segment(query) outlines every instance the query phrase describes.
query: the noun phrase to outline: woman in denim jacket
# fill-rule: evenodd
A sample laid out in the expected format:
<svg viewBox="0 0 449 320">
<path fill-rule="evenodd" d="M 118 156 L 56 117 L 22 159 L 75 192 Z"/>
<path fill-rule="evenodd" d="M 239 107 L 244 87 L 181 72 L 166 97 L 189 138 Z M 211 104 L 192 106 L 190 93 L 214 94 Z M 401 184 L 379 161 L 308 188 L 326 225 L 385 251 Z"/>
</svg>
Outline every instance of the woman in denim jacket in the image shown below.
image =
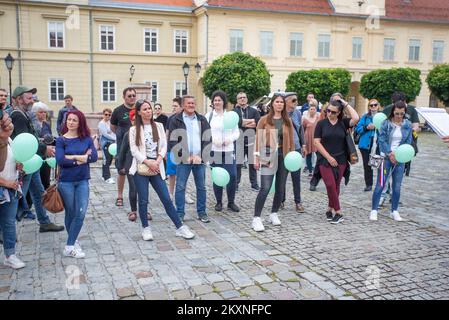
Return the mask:
<svg viewBox="0 0 449 320">
<path fill-rule="evenodd" d="M 373 140 L 375 133 L 375 127 L 373 123 L 373 119 L 374 115 L 378 112 L 380 104 L 376 99 L 370 99 L 368 105 L 368 112 L 363 115 L 354 130 L 360 135 L 360 139 L 358 144 L 362 157 L 363 161 L 364 173 L 365 187 L 364 191 L 371 191 L 373 184 L 373 169 L 368 164 L 372 146 L 373 146 Z"/>
<path fill-rule="evenodd" d="M 400 195 L 401 185 L 404 173 L 404 168 L 405 164 L 396 162 L 394 152 L 399 145 L 412 143 L 412 125 L 410 121 L 405 118 L 406 110 L 406 105 L 403 101 L 399 101 L 394 104 L 389 118 L 383 122 L 379 131 L 379 146 L 381 155 L 385 157 L 384 162 L 379 169 L 377 182 L 372 199 L 372 210 L 370 216 L 370 220 L 377 221 L 377 210 L 383 188 L 387 182 L 385 178 L 391 175 L 392 179 L 392 202 L 390 217 L 396 221 L 403 221 L 398 212 L 398 208 Z"/>
</svg>

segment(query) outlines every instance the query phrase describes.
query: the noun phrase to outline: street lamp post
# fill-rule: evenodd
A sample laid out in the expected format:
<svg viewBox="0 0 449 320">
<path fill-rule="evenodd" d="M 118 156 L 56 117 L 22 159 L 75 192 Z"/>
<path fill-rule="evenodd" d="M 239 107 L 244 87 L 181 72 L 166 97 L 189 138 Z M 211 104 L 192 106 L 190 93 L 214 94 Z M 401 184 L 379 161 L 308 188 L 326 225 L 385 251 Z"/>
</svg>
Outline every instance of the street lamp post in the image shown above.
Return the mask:
<svg viewBox="0 0 449 320">
<path fill-rule="evenodd" d="M 185 94 L 188 94 L 188 90 L 187 81 L 189 73 L 190 67 L 187 63 L 188 62 L 185 62 L 182 67 L 183 72 L 185 79 Z"/>
<path fill-rule="evenodd" d="M 201 71 L 201 65 L 198 63 L 196 63 L 195 68 L 195 70 L 197 74 L 198 77 Z"/>
<path fill-rule="evenodd" d="M 11 99 L 12 93 L 12 85 L 11 72 L 13 68 L 14 60 L 14 59 L 9 52 L 7 56 L 4 60 L 9 73 L 9 89 L 10 99 L 10 103 L 12 103 Z"/>
</svg>

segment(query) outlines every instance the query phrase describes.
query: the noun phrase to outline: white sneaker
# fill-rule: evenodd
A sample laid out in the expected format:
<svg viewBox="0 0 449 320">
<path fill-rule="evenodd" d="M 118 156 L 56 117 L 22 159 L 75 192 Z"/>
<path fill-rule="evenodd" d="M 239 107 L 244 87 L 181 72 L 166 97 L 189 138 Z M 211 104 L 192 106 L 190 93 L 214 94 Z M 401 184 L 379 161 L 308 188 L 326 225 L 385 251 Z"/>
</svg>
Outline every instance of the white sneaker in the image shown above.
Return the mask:
<svg viewBox="0 0 449 320">
<path fill-rule="evenodd" d="M 10 267 L 14 269 L 18 269 L 23 268 L 25 267 L 25 263 L 20 260 L 15 254 L 5 257 L 4 264 L 6 266 Z"/>
<path fill-rule="evenodd" d="M 195 237 L 195 236 L 188 227 L 189 226 L 184 225 L 182 226 L 176 230 L 176 236 L 185 238 L 186 239 L 191 239 Z"/>
<path fill-rule="evenodd" d="M 114 177 L 113 179 L 112 177 L 108 179 L 104 182 L 111 184 L 115 184 L 115 182 Z"/>
<path fill-rule="evenodd" d="M 144 241 L 151 241 L 153 240 L 153 236 L 151 231 L 151 227 L 149 226 L 145 228 L 144 229 L 142 232 L 142 237 Z"/>
<path fill-rule="evenodd" d="M 378 214 L 377 210 L 372 210 L 370 214 L 370 215 L 369 219 L 372 221 L 377 221 L 378 219 Z"/>
<path fill-rule="evenodd" d="M 257 232 L 261 232 L 265 230 L 264 226 L 263 225 L 262 221 L 260 217 L 254 217 L 252 222 L 252 226 L 253 230 Z"/>
<path fill-rule="evenodd" d="M 278 217 L 277 213 L 271 213 L 269 217 L 270 220 L 273 225 L 276 226 L 281 225 L 281 222 Z"/>
<path fill-rule="evenodd" d="M 85 257 L 85 253 L 81 251 L 77 250 L 75 246 L 65 246 L 64 253 L 63 251 L 64 256 L 71 257 L 79 259 L 79 258 L 83 258 Z"/>
<path fill-rule="evenodd" d="M 396 221 L 403 221 L 403 218 L 399 215 L 398 211 L 394 211 L 390 213 L 390 217 Z"/>
<path fill-rule="evenodd" d="M 185 195 L 185 202 L 188 204 L 193 204 L 194 202 L 195 201 L 191 198 L 190 197 L 189 195 Z"/>
<path fill-rule="evenodd" d="M 81 247 L 80 243 L 77 239 L 75 242 L 74 248 L 76 248 L 74 249 L 80 252 L 84 253 L 84 252 Z"/>
</svg>

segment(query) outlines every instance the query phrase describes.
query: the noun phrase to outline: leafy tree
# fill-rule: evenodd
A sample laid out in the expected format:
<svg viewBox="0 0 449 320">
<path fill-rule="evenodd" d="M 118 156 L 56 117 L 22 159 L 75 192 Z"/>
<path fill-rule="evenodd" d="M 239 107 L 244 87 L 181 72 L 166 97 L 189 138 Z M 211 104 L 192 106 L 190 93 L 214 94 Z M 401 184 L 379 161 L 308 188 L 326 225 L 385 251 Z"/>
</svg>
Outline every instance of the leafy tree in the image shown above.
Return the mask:
<svg viewBox="0 0 449 320">
<path fill-rule="evenodd" d="M 382 69 L 374 70 L 362 76 L 360 86 L 360 93 L 367 99 L 375 98 L 384 106 L 391 104 L 391 95 L 398 90 L 404 92 L 408 101 L 413 101 L 420 92 L 421 88 L 420 70 L 411 68 L 392 68 L 390 69 Z"/>
<path fill-rule="evenodd" d="M 429 73 L 426 79 L 426 81 L 432 94 L 436 96 L 440 100 L 443 102 L 446 107 L 449 107 L 449 64 L 441 64 L 434 67 Z"/>
<path fill-rule="evenodd" d="M 215 59 L 205 72 L 203 82 L 204 93 L 210 98 L 214 91 L 220 89 L 226 92 L 229 101 L 235 104 L 237 94 L 241 91 L 247 93 L 249 103 L 257 98 L 270 92 L 270 75 L 263 61 L 246 53 L 234 52 Z"/>
<path fill-rule="evenodd" d="M 296 92 L 298 96 L 299 104 L 300 105 L 306 102 L 307 93 L 314 93 L 316 99 L 323 103 L 329 100 L 330 96 L 334 93 L 339 92 L 344 96 L 348 95 L 350 89 L 351 79 L 351 73 L 345 69 L 336 68 L 334 69 L 316 69 L 307 71 L 303 70 L 291 73 L 286 80 L 286 91 Z"/>
</svg>

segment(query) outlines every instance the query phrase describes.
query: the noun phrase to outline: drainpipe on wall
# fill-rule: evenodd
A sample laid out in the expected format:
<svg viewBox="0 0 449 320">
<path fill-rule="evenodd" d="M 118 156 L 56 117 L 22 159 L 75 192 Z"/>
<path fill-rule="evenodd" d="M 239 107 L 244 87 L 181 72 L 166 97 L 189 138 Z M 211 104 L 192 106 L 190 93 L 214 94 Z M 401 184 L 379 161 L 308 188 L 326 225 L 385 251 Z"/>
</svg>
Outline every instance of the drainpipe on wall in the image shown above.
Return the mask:
<svg viewBox="0 0 449 320">
<path fill-rule="evenodd" d="M 93 71 L 94 73 L 93 66 L 93 26 L 92 9 L 89 9 L 89 46 L 90 44 L 89 53 L 89 57 L 90 77 L 90 86 L 91 104 L 91 108 L 92 112 L 95 112 L 94 99 L 94 76 Z"/>
<path fill-rule="evenodd" d="M 20 3 L 21 2 L 17 1 L 16 8 L 16 29 L 17 43 L 18 59 L 19 81 L 19 85 L 22 85 L 23 79 L 22 59 L 21 42 L 20 23 Z"/>
<path fill-rule="evenodd" d="M 205 71 L 208 65 L 208 57 L 209 47 L 208 43 L 209 29 L 209 17 L 207 13 L 207 11 L 205 11 L 206 21 L 206 56 L 204 65 L 204 69 Z M 204 95 L 204 112 L 207 112 L 208 110 L 208 106 L 207 101 L 208 99 L 206 95 Z M 204 89 L 204 86 L 203 87 Z"/>
</svg>

